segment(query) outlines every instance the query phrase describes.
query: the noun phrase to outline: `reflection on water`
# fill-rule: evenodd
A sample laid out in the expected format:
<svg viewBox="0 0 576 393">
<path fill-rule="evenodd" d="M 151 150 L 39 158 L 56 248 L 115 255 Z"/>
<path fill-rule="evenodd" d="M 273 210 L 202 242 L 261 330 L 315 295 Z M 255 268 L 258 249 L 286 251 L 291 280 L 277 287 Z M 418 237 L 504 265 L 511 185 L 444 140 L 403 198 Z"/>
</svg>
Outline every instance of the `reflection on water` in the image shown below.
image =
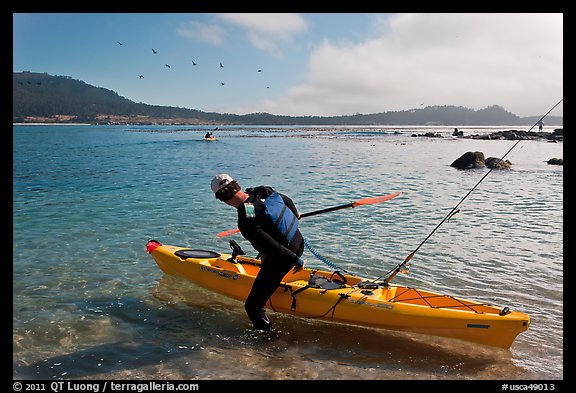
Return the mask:
<svg viewBox="0 0 576 393">
<path fill-rule="evenodd" d="M 509 351 L 475 345 L 455 340 L 431 337 L 408 333 L 392 332 L 293 317 L 272 313 L 276 328 L 270 333 L 256 331 L 250 328 L 242 303 L 224 299 L 176 278 L 165 276 L 151 291 L 158 301 L 145 304 L 136 299 L 100 299 L 83 303 L 84 313 L 100 310 L 102 314 L 89 324 L 79 323 L 66 328 L 91 338 L 112 328 L 127 331 L 123 340 L 103 343 L 93 340 L 80 344 L 63 346 L 58 354 L 32 348 L 25 349 L 23 358 L 36 359 L 16 362 L 14 366 L 15 378 L 30 379 L 119 379 L 123 378 L 200 379 L 410 379 L 416 378 L 451 379 L 457 378 L 472 379 L 525 378 L 533 377 L 529 372 L 516 366 Z"/>
</svg>

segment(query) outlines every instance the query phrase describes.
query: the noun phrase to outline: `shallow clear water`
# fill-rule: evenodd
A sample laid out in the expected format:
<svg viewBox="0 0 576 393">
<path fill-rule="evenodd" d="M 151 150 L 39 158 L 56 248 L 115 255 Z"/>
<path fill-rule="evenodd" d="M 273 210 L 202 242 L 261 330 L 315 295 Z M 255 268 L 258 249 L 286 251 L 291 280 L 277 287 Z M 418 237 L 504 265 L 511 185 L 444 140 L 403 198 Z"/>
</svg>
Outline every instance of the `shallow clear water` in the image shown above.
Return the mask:
<svg viewBox="0 0 576 393">
<path fill-rule="evenodd" d="M 545 163 L 552 157 L 563 158 L 563 144 L 522 140 L 506 158 L 513 162 L 512 170 L 493 170 L 461 206 L 461 211 L 439 228 L 413 257 L 410 275 L 398 275 L 394 282 L 510 307 L 531 315 L 531 328 L 519 336 L 509 351 L 444 339 L 326 323 L 269 313 L 278 331 L 267 337 L 251 330 L 242 303 L 219 296 L 162 273 L 144 249 L 149 238 L 170 244 L 227 252 L 229 238 L 215 238 L 217 232 L 235 228 L 236 211 L 214 199 L 208 184 L 216 173 L 227 172 L 245 187 L 268 185 L 291 196 L 303 213 L 401 190 L 402 195 L 388 202 L 306 218 L 299 224 L 304 235 L 318 252 L 353 274 L 374 278 L 385 274 L 408 256 L 488 170 L 458 171 L 448 165 L 466 151 L 482 151 L 486 157 L 502 157 L 517 141 L 488 141 L 451 138 L 452 127 L 432 129 L 446 134 L 444 138 L 410 137 L 428 131 L 424 128 L 220 127 L 213 142 L 201 140 L 208 127 L 120 126 L 13 126 L 13 377 L 19 379 L 444 379 L 563 379 L 563 168 Z M 312 267 L 327 268 L 306 250 L 304 256 Z M 256 254 L 240 235 L 233 235 L 247 253 Z M 460 127 L 467 134 L 495 131 Z"/>
</svg>

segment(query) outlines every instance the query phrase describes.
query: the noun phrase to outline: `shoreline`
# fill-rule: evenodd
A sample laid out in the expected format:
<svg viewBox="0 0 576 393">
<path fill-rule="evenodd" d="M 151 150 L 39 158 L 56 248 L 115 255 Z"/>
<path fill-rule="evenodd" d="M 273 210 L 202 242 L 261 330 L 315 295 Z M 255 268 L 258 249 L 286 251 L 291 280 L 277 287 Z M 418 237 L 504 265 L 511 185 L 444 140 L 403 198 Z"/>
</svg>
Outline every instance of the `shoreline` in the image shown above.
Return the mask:
<svg viewBox="0 0 576 393">
<path fill-rule="evenodd" d="M 17 125 L 20 126 L 26 126 L 30 125 L 37 126 L 51 125 L 68 126 L 91 126 L 95 124 L 85 123 L 53 123 L 41 122 L 37 122 L 35 123 L 13 123 L 13 126 Z"/>
<path fill-rule="evenodd" d="M 60 122 L 13 122 L 12 126 L 41 125 L 67 125 L 76 126 L 80 125 L 93 126 L 140 126 L 144 127 L 151 126 L 188 126 L 223 127 L 223 129 L 231 129 L 243 127 L 268 128 L 278 129 L 289 128 L 309 128 L 313 129 L 326 128 L 332 129 L 339 128 L 346 128 L 385 129 L 408 129 L 412 128 L 419 129 L 438 129 L 447 132 L 451 132 L 455 129 L 502 129 L 516 130 L 522 128 L 527 129 L 534 128 L 534 126 L 521 126 L 508 124 L 498 125 L 468 125 L 424 124 L 374 124 L 358 125 L 354 124 L 350 125 L 312 124 L 280 124 L 217 124 L 205 123 L 201 124 L 191 123 L 132 123 L 128 122 L 116 123 L 82 123 Z M 563 129 L 563 125 L 550 125 L 543 128 L 552 131 L 559 129 Z"/>
<path fill-rule="evenodd" d="M 382 131 L 407 134 L 412 130 L 411 137 L 439 138 L 493 140 L 547 140 L 551 142 L 563 141 L 563 127 L 557 128 L 550 126 L 546 127 L 549 131 L 530 131 L 536 126 L 531 126 L 528 131 L 516 128 L 510 125 L 496 126 L 476 126 L 468 125 L 456 127 L 448 125 L 331 125 L 285 125 L 281 126 L 275 125 L 220 125 L 220 131 L 230 131 L 242 128 L 258 128 L 275 130 L 308 129 L 329 131 L 346 129 Z M 41 122 L 29 123 L 13 123 L 13 126 L 119 126 L 142 127 L 156 126 L 163 127 L 181 126 L 188 127 L 201 127 L 198 131 L 204 131 L 206 127 L 213 127 L 213 124 L 133 124 L 129 123 L 121 124 L 62 123 L 55 123 Z M 469 132 L 480 130 L 486 130 L 481 133 L 470 133 L 466 136 L 463 130 Z M 428 130 L 423 133 L 417 133 L 418 130 Z"/>
</svg>

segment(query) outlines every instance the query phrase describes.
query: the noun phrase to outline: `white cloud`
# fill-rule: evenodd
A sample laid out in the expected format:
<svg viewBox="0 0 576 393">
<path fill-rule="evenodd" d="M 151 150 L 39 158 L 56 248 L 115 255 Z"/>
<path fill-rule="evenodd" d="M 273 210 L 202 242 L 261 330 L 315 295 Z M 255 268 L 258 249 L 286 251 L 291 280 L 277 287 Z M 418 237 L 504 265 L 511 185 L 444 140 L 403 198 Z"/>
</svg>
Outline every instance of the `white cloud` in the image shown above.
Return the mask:
<svg viewBox="0 0 576 393">
<path fill-rule="evenodd" d="M 369 113 L 417 108 L 421 105 L 461 105 L 475 109 L 497 104 L 520 116 L 543 114 L 563 96 L 563 14 L 507 14 L 399 14 L 378 20 L 380 35 L 362 42 L 342 44 L 325 40 L 317 44 L 310 57 L 303 84 L 289 88 L 281 98 L 259 104 L 257 111 L 291 115 L 336 115 L 360 113 Z"/>
<path fill-rule="evenodd" d="M 291 41 L 297 35 L 305 31 L 307 27 L 305 20 L 297 14 L 283 13 L 260 13 L 256 14 L 244 13 L 226 13 L 222 14 L 216 14 L 218 18 L 241 28 L 245 30 L 248 40 L 257 48 L 265 51 L 276 57 L 281 57 L 282 55 L 280 44 Z"/>
<path fill-rule="evenodd" d="M 177 33 L 182 36 L 194 40 L 194 41 L 208 43 L 214 45 L 223 45 L 225 38 L 225 30 L 220 26 L 213 24 L 207 24 L 195 21 L 191 21 L 177 29 Z"/>
</svg>

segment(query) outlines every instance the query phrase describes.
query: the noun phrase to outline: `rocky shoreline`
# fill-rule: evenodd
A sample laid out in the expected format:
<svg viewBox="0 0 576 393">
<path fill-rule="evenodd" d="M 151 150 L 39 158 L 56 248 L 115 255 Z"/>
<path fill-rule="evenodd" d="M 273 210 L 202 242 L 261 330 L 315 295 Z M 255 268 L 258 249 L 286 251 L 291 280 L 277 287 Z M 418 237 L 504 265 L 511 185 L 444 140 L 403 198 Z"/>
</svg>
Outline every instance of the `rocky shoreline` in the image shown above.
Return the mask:
<svg viewBox="0 0 576 393">
<path fill-rule="evenodd" d="M 493 140 L 532 140 L 545 139 L 551 142 L 563 141 L 563 128 L 554 129 L 554 132 L 542 132 L 518 130 L 515 129 L 498 131 L 493 133 L 485 134 L 478 134 L 464 135 L 464 132 L 455 128 L 452 137 L 468 139 Z M 425 137 L 444 138 L 444 135 L 432 132 L 428 132 L 423 134 L 412 134 L 411 137 Z"/>
</svg>

